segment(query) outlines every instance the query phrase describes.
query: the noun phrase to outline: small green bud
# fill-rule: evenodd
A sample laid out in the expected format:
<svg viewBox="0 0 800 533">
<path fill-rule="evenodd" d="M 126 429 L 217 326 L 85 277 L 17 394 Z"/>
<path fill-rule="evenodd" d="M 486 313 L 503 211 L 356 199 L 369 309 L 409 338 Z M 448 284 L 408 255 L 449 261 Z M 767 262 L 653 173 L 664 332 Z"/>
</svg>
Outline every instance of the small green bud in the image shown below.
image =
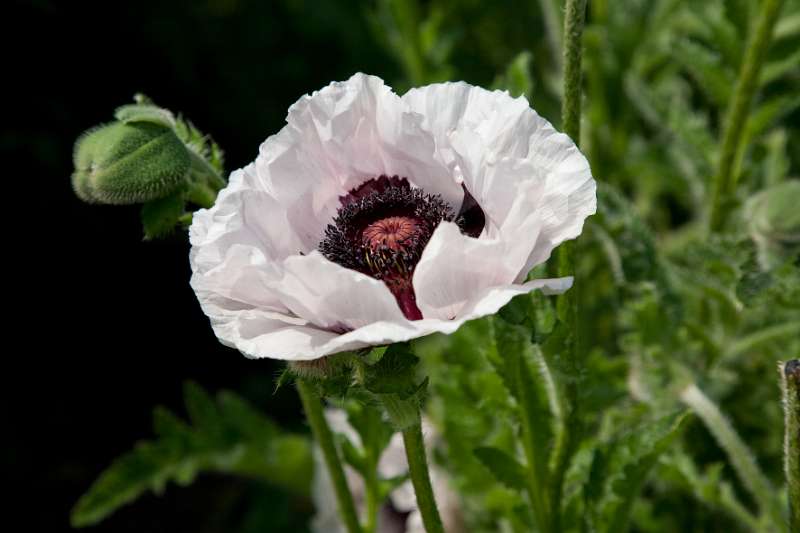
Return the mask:
<svg viewBox="0 0 800 533">
<path fill-rule="evenodd" d="M 788 180 L 760 192 L 751 198 L 745 206 L 745 215 L 751 236 L 758 246 L 759 250 L 759 261 L 764 268 L 768 268 L 785 257 L 800 248 L 800 194 L 800 180 Z"/>
<path fill-rule="evenodd" d="M 72 177 L 73 188 L 78 196 L 86 202 L 113 204 L 129 204 L 146 202 L 168 196 L 185 184 L 191 163 L 190 154 L 173 129 L 165 124 L 168 116 L 154 112 L 153 106 L 125 106 L 123 111 L 118 110 L 118 117 L 128 121 L 109 124 L 88 131 L 76 141 L 74 156 L 75 171 Z"/>
</svg>

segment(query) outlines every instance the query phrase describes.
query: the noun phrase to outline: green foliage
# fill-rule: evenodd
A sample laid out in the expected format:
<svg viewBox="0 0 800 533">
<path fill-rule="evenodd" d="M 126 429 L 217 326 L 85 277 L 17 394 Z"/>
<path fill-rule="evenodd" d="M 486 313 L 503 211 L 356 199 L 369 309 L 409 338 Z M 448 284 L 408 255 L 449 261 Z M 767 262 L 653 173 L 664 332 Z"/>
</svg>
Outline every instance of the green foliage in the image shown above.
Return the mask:
<svg viewBox="0 0 800 533">
<path fill-rule="evenodd" d="M 475 449 L 475 454 L 479 459 L 499 482 L 514 490 L 521 491 L 525 490 L 527 482 L 526 478 L 527 476 L 526 469 L 513 457 L 509 455 L 504 451 L 497 448 L 489 447 L 479 447 Z"/>
<path fill-rule="evenodd" d="M 155 408 L 153 422 L 157 440 L 139 442 L 134 449 L 114 461 L 99 477 L 88 491 L 77 503 L 72 511 L 71 520 L 74 527 L 88 526 L 99 522 L 122 506 L 131 502 L 147 491 L 161 494 L 169 481 L 184 486 L 190 484 L 201 472 L 215 472 L 245 476 L 277 485 L 296 494 L 307 495 L 310 487 L 312 462 L 309 443 L 306 437 L 286 433 L 240 397 L 229 391 L 221 391 L 215 399 L 194 383 L 186 383 L 185 399 L 189 420 L 188 424 L 162 407 Z"/>
<path fill-rule="evenodd" d="M 662 417 L 641 424 L 637 427 L 626 429 L 623 434 L 601 444 L 595 448 L 588 483 L 585 490 L 587 506 L 586 516 L 593 531 L 623 532 L 628 530 L 633 504 L 648 476 L 659 458 L 679 434 L 685 416 L 681 413 Z"/>
<path fill-rule="evenodd" d="M 513 97 L 524 96 L 529 99 L 532 97 L 534 89 L 534 81 L 531 76 L 530 71 L 530 65 L 532 61 L 532 54 L 527 51 L 523 51 L 516 56 L 508 65 L 506 69 L 502 74 L 497 76 L 493 84 L 493 88 L 508 90 Z"/>
</svg>

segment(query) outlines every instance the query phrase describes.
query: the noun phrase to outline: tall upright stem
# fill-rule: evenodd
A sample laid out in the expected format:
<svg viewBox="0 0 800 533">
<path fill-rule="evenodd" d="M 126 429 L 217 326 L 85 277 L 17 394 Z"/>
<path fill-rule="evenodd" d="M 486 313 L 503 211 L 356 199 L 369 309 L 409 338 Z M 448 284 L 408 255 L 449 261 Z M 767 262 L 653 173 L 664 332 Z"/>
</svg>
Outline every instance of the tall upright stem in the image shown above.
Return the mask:
<svg viewBox="0 0 800 533">
<path fill-rule="evenodd" d="M 783 397 L 783 404 L 785 419 L 785 436 L 784 457 L 785 471 L 789 500 L 790 522 L 790 531 L 800 531 L 800 360 L 795 359 L 787 362 L 781 368 L 781 374 Z"/>
<path fill-rule="evenodd" d="M 713 200 L 710 221 L 710 230 L 716 232 L 722 229 L 733 201 L 732 197 L 736 187 L 737 177 L 735 170 L 735 163 L 745 131 L 746 122 L 758 84 L 761 68 L 771 41 L 775 23 L 784 0 L 762 0 L 754 29 L 750 34 L 733 95 L 729 103 L 724 124 L 721 148 L 713 184 Z"/>
<path fill-rule="evenodd" d="M 564 26 L 564 50 L 563 54 L 564 72 L 564 94 L 562 104 L 562 126 L 565 133 L 571 137 L 576 144 L 580 142 L 581 88 L 582 72 L 581 68 L 582 50 L 582 35 L 584 27 L 587 0 L 566 0 Z"/>
<path fill-rule="evenodd" d="M 559 317 L 571 335 L 564 346 L 573 379 L 566 382 L 565 391 L 569 409 L 565 423 L 561 424 L 556 440 L 556 446 L 553 457 L 553 471 L 550 503 L 551 507 L 550 518 L 553 531 L 560 531 L 561 502 L 563 487 L 563 480 L 573 451 L 580 437 L 578 406 L 579 401 L 580 349 L 578 326 L 578 307 L 577 282 L 569 291 L 560 296 L 557 304 Z M 564 84 L 562 107 L 562 126 L 564 131 L 578 145 L 580 141 L 580 130 L 582 83 L 582 35 L 584 27 L 587 0 L 566 0 L 564 20 L 564 50 L 563 54 Z M 574 241 L 562 244 L 558 249 L 556 270 L 559 276 L 575 275 L 574 260 Z"/>
<path fill-rule="evenodd" d="M 320 397 L 310 385 L 301 380 L 297 380 L 297 389 L 310 426 L 315 440 L 320 447 L 333 485 L 339 512 L 343 522 L 347 529 L 348 533 L 361 533 L 361 529 L 352 497 L 345 476 L 344 471 L 334 441 L 333 435 L 324 416 Z"/>
<path fill-rule="evenodd" d="M 420 420 L 402 430 L 402 434 L 409 466 L 409 472 L 415 492 L 418 506 L 427 533 L 444 533 L 444 528 L 436 504 L 429 474 L 423 437 Z"/>
</svg>

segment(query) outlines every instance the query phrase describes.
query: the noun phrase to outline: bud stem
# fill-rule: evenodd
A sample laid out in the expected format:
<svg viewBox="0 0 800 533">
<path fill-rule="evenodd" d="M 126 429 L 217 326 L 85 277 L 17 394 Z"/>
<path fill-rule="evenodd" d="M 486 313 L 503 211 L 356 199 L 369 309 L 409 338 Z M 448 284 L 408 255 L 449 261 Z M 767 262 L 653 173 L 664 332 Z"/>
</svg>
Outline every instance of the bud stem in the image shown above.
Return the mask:
<svg viewBox="0 0 800 533">
<path fill-rule="evenodd" d="M 298 378 L 296 385 L 302 404 L 314 437 L 320 447 L 333 485 L 339 512 L 348 533 L 362 533 L 351 493 L 347 484 L 341 461 L 335 445 L 332 432 L 324 416 L 320 398 L 312 386 Z"/>
<path fill-rule="evenodd" d="M 800 360 L 795 359 L 787 362 L 781 366 L 781 380 L 783 396 L 783 404 L 785 419 L 785 431 L 784 464 L 788 493 L 790 517 L 790 531 L 800 531 Z"/>
<path fill-rule="evenodd" d="M 430 479 L 421 425 L 419 418 L 416 422 L 402 431 L 411 480 L 415 491 L 417 502 L 425 528 L 428 533 L 444 533 L 443 525 L 437 507 Z"/>
</svg>

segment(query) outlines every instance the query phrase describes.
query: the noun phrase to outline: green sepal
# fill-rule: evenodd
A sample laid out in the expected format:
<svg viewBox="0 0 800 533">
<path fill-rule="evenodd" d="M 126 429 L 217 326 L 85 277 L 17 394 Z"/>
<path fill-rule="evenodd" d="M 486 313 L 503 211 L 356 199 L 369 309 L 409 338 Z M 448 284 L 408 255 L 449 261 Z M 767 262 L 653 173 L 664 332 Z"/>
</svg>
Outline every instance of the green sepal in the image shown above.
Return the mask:
<svg viewBox="0 0 800 533">
<path fill-rule="evenodd" d="M 171 128 L 147 121 L 126 123 L 120 122 L 99 127 L 88 131 L 76 141 L 74 156 L 75 170 L 72 177 L 73 188 L 78 196 L 87 202 L 113 204 L 128 204 L 141 203 L 165 197 L 173 193 L 184 184 L 191 164 L 190 153 Z"/>
<path fill-rule="evenodd" d="M 114 115 L 117 120 L 124 123 L 148 122 L 170 128 L 176 128 L 176 121 L 174 116 L 169 110 L 150 104 L 129 104 L 118 107 Z"/>
<path fill-rule="evenodd" d="M 150 240 L 167 236 L 172 233 L 181 222 L 181 218 L 184 214 L 185 202 L 180 191 L 176 193 L 156 200 L 145 203 L 142 208 L 141 213 L 141 219 L 145 240 Z"/>
<path fill-rule="evenodd" d="M 363 387 L 366 393 L 383 406 L 394 429 L 400 431 L 408 428 L 420 421 L 420 409 L 427 393 L 428 378 L 418 383 L 416 370 L 419 359 L 411 350 L 407 343 L 399 343 L 389 346 L 378 361 L 363 368 Z"/>
</svg>

